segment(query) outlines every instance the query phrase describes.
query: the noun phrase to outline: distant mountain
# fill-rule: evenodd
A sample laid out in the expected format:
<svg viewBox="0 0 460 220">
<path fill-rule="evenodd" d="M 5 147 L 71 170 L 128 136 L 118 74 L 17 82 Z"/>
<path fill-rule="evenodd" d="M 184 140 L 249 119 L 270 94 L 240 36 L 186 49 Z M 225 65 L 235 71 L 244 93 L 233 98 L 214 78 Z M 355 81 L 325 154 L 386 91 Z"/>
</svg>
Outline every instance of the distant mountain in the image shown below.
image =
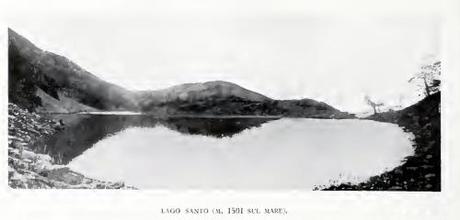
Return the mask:
<svg viewBox="0 0 460 220">
<path fill-rule="evenodd" d="M 42 50 L 9 28 L 9 101 L 32 111 L 49 112 L 113 111 L 138 111 L 161 115 L 271 115 L 297 117 L 336 118 L 348 118 L 352 116 L 324 103 L 309 99 L 295 100 L 275 100 L 258 93 L 251 91 L 233 83 L 222 81 L 215 81 L 200 83 L 190 83 L 174 86 L 166 89 L 151 91 L 131 91 L 105 81 L 92 74 L 66 58 L 56 54 Z"/>
<path fill-rule="evenodd" d="M 188 83 L 175 86 L 166 89 L 153 91 L 149 91 L 141 92 L 143 98 L 151 100 L 152 98 L 160 103 L 175 101 L 179 100 L 180 101 L 193 101 L 200 100 L 212 97 L 217 98 L 221 98 L 238 97 L 247 100 L 259 102 L 270 101 L 271 99 L 267 97 L 252 91 L 243 88 L 236 84 L 224 81 L 209 81 L 211 82 L 199 83 Z"/>
</svg>

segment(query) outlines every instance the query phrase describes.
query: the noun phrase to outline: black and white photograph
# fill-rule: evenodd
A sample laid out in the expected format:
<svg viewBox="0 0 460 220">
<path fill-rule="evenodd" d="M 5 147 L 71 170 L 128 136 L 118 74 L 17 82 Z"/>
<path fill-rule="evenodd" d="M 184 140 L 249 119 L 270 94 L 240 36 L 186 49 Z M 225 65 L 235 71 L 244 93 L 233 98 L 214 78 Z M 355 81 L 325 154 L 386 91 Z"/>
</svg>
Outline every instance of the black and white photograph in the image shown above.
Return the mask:
<svg viewBox="0 0 460 220">
<path fill-rule="evenodd" d="M 453 113 L 452 102 L 444 96 L 452 90 L 444 70 L 449 63 L 444 57 L 446 19 L 440 14 L 421 9 L 413 13 L 394 11 L 373 6 L 368 11 L 359 9 L 359 2 L 354 5 L 305 4 L 297 1 L 291 5 L 273 1 L 240 1 L 220 3 L 209 1 L 155 1 L 130 4 L 124 1 L 71 4 L 82 6 L 76 9 L 62 3 L 36 3 L 17 3 L 5 17 L 2 36 L 6 50 L 2 65 L 5 70 L 4 124 L 7 135 L 4 143 L 7 190 L 12 193 L 81 192 L 138 193 L 154 191 L 180 192 L 195 191 L 264 193 L 268 192 L 310 192 L 334 197 L 342 192 L 357 193 L 427 193 L 434 195 L 446 192 L 446 175 L 453 175 L 453 170 L 445 171 L 449 158 L 445 136 L 445 112 Z M 293 211 L 280 204 L 280 209 L 241 209 L 241 214 L 288 214 Z M 177 208 L 178 213 L 206 214 L 210 212 L 221 214 L 219 210 L 186 209 L 182 206 Z M 239 209 L 228 208 L 231 214 L 240 213 Z M 161 214 L 175 211 L 161 207 Z M 431 5 L 423 1 L 421 8 Z"/>
</svg>

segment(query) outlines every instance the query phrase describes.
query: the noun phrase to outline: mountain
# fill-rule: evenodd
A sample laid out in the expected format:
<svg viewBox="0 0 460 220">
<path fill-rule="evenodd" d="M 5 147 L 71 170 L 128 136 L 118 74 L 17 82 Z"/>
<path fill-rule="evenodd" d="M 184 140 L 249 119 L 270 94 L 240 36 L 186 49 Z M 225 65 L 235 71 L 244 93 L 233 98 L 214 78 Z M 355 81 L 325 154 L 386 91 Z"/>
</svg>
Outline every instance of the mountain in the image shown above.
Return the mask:
<svg viewBox="0 0 460 220">
<path fill-rule="evenodd" d="M 222 81 L 215 81 L 200 83 L 187 83 L 160 90 L 148 91 L 131 91 L 105 81 L 85 70 L 65 57 L 41 49 L 9 28 L 9 101 L 31 111 L 44 112 L 59 112 L 64 113 L 88 111 L 139 111 L 159 115 L 269 115 L 297 117 L 332 118 L 348 118 L 353 116 L 340 111 L 325 103 L 309 99 L 295 100 L 275 100 L 258 93 L 251 91 L 233 83 Z"/>
<path fill-rule="evenodd" d="M 211 82 L 199 83 L 188 83 L 175 86 L 166 89 L 153 91 L 147 91 L 142 93 L 151 99 L 152 98 L 160 102 L 169 102 L 177 100 L 185 101 L 188 100 L 192 101 L 204 99 L 210 97 L 228 98 L 232 96 L 241 98 L 247 100 L 261 102 L 268 101 L 272 99 L 257 93 L 251 91 L 241 87 L 236 84 L 224 81 L 209 81 Z"/>
<path fill-rule="evenodd" d="M 95 76 L 64 57 L 53 53 L 41 50 L 29 41 L 10 29 L 8 30 L 9 36 L 9 101 L 15 103 L 22 107 L 32 110 L 41 105 L 44 98 L 38 90 L 40 89 L 47 94 L 56 100 L 62 100 L 62 97 L 66 97 L 85 106 L 101 110 L 120 110 L 133 109 L 137 108 L 135 100 L 132 93 L 121 87 L 104 81 Z"/>
</svg>

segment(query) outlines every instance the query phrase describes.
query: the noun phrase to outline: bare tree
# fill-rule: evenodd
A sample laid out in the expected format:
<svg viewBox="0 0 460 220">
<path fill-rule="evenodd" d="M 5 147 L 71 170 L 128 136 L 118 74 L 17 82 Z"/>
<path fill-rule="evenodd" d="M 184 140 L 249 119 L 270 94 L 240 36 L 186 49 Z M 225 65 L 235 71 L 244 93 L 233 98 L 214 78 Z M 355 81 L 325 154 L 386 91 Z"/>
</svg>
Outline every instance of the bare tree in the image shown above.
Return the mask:
<svg viewBox="0 0 460 220">
<path fill-rule="evenodd" d="M 379 107 L 384 105 L 384 104 L 380 102 L 380 103 L 375 102 L 371 100 L 371 99 L 367 94 L 364 98 L 367 104 L 372 107 L 373 111 L 374 111 L 374 115 L 375 114 L 379 113 L 379 109 L 378 109 Z"/>
<path fill-rule="evenodd" d="M 439 91 L 440 84 L 441 64 L 441 63 L 442 62 L 438 61 L 431 64 L 425 65 L 422 66 L 420 72 L 416 73 L 410 80 L 409 78 L 409 82 L 414 82 L 418 83 L 418 86 L 422 89 L 425 96 L 429 96 L 429 95 L 438 91 Z"/>
</svg>

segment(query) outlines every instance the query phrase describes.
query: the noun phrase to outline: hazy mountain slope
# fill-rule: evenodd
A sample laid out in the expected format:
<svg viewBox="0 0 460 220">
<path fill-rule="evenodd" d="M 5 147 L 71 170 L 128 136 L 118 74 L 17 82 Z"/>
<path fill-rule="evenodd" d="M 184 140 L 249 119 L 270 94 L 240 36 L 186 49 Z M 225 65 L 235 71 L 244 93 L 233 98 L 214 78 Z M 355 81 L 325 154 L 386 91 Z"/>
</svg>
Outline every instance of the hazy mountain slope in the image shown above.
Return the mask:
<svg viewBox="0 0 460 220">
<path fill-rule="evenodd" d="M 272 99 L 244 88 L 233 83 L 222 81 L 208 81 L 210 82 L 198 83 L 189 83 L 173 86 L 165 89 L 152 91 L 143 91 L 138 93 L 139 106 L 143 107 L 143 109 L 148 109 L 154 106 L 163 105 L 166 103 L 181 102 L 191 102 L 208 101 L 222 99 L 227 99 L 233 97 L 237 97 L 245 100 L 259 102 L 271 101 Z"/>
<path fill-rule="evenodd" d="M 31 42 L 9 29 L 9 100 L 14 103 L 31 110 L 41 105 L 41 99 L 36 94 L 37 89 L 39 88 L 52 97 L 59 100 L 58 92 L 60 92 L 65 96 L 75 100 L 75 101 L 94 108 L 104 110 L 130 110 L 138 108 L 131 92 L 120 87 L 106 82 L 88 72 L 66 58 L 40 49 L 35 46 Z"/>
<path fill-rule="evenodd" d="M 191 101 L 200 100 L 213 97 L 214 98 L 227 98 L 233 96 L 252 101 L 256 101 L 260 102 L 272 100 L 270 98 L 246 89 L 236 84 L 224 81 L 208 81 L 210 82 L 198 83 L 188 83 L 175 86 L 160 90 L 152 91 L 146 91 L 141 93 L 145 101 L 152 100 L 152 99 L 160 103 L 175 101 L 184 101 L 188 100 Z"/>
<path fill-rule="evenodd" d="M 275 100 L 255 92 L 246 89 L 233 83 L 222 81 L 211 81 L 202 83 L 189 83 L 175 86 L 165 89 L 153 91 L 143 91 L 138 93 L 139 105 L 142 111 L 149 112 L 159 115 L 188 115 L 192 114 L 201 115 L 270 115 L 294 117 L 336 118 L 347 118 L 352 116 L 342 112 L 324 103 L 309 99 L 295 100 Z"/>
<path fill-rule="evenodd" d="M 257 101 L 243 98 L 233 94 L 226 96 L 206 96 L 199 99 L 193 99 L 193 101 L 186 99 L 178 99 L 160 103 L 154 102 L 140 104 L 143 111 L 152 113 L 158 115 L 247 115 L 270 116 L 301 117 L 320 118 L 352 118 L 354 116 L 336 109 L 324 103 L 308 99 L 298 100 L 275 100 L 269 99 L 262 101 Z"/>
<path fill-rule="evenodd" d="M 9 29 L 9 101 L 29 110 L 48 112 L 110 111 L 122 110 L 129 111 L 140 111 L 160 115 L 249 115 L 271 115 L 295 117 L 334 118 L 347 118 L 351 116 L 346 113 L 342 112 L 326 104 L 309 99 L 297 100 L 275 100 L 258 93 L 251 91 L 233 83 L 222 81 L 215 81 L 200 83 L 188 83 L 154 91 L 130 91 L 116 85 L 104 81 L 80 67 L 66 58 L 40 49 L 26 39 Z"/>
<path fill-rule="evenodd" d="M 52 97 L 39 88 L 36 93 L 37 96 L 41 98 L 41 106 L 38 106 L 36 109 L 37 112 L 45 112 L 62 113 L 83 112 L 81 111 L 91 112 L 98 111 L 98 109 L 93 108 L 80 103 L 70 98 L 63 95 L 62 92 L 58 92 L 59 99 Z"/>
</svg>

